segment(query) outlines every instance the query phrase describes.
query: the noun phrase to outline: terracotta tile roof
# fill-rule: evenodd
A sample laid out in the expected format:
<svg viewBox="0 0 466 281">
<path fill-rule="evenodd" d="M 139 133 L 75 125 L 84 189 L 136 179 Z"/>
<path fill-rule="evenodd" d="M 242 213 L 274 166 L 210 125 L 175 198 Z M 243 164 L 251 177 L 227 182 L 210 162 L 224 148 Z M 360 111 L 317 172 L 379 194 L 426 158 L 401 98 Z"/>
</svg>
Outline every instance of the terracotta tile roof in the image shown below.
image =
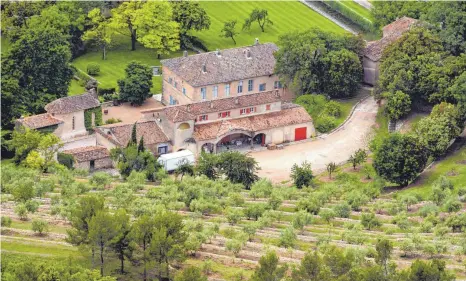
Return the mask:
<svg viewBox="0 0 466 281">
<path fill-rule="evenodd" d="M 73 155 L 73 156 L 76 162 L 83 162 L 92 160 L 96 160 L 110 157 L 109 151 L 104 147 L 102 146 L 85 146 L 87 147 L 82 147 L 64 151 L 62 152 L 68 154 Z"/>
<path fill-rule="evenodd" d="M 57 125 L 64 122 L 63 121 L 53 117 L 52 115 L 48 113 L 44 113 L 44 114 L 35 115 L 18 119 L 17 120 L 20 124 L 31 129 L 37 129 L 55 125 Z"/>
<path fill-rule="evenodd" d="M 410 29 L 412 25 L 417 24 L 418 20 L 408 17 L 404 16 L 391 23 L 387 25 L 382 28 L 384 37 L 396 34 L 399 36 Z"/>
<path fill-rule="evenodd" d="M 194 103 L 183 105 L 169 106 L 163 109 L 167 118 L 173 122 L 181 122 L 195 119 L 199 115 L 230 110 L 245 107 L 271 103 L 281 101 L 281 95 L 279 90 L 271 90 L 273 91 L 262 92 L 251 94 L 247 94 L 235 97 L 226 98 Z M 140 112 L 145 113 L 160 111 L 160 108 L 146 110 Z"/>
<path fill-rule="evenodd" d="M 383 52 L 386 47 L 400 38 L 404 32 L 408 31 L 412 26 L 418 22 L 418 20 L 406 17 L 403 17 L 388 25 L 383 28 L 384 37 L 379 40 L 375 41 L 369 42 L 363 52 L 364 55 L 373 61 L 379 61 L 382 57 Z"/>
<path fill-rule="evenodd" d="M 122 147 L 126 147 L 131 137 L 132 131 L 134 124 L 130 123 L 131 124 L 112 124 L 108 125 L 100 126 L 96 128 L 96 132 L 100 134 L 116 145 Z M 146 145 L 169 142 L 169 139 L 155 121 L 147 120 L 149 121 L 141 121 L 136 123 L 136 135 L 139 143 L 140 138 L 143 137 Z"/>
<path fill-rule="evenodd" d="M 297 105 L 293 106 L 288 105 L 286 108 L 276 112 L 234 119 L 224 120 L 217 122 L 195 125 L 193 137 L 198 141 L 213 140 L 224 136 L 228 134 L 228 132 L 236 130 L 253 131 L 258 131 L 291 125 L 307 123 L 313 120 L 305 110 L 305 109 Z"/>
<path fill-rule="evenodd" d="M 100 106 L 99 100 L 95 97 L 93 93 L 84 94 L 66 97 L 58 99 L 50 103 L 45 106 L 45 110 L 49 113 L 64 114 L 83 110 Z"/>
<path fill-rule="evenodd" d="M 161 61 L 162 65 L 168 68 L 190 85 L 196 87 L 221 83 L 274 74 L 275 61 L 274 52 L 279 49 L 274 43 L 266 43 L 257 45 L 228 49 L 219 51 L 219 56 L 216 52 L 210 52 L 164 60 Z M 205 72 L 202 70 L 205 66 Z M 246 56 L 249 52 L 250 56 Z"/>
</svg>

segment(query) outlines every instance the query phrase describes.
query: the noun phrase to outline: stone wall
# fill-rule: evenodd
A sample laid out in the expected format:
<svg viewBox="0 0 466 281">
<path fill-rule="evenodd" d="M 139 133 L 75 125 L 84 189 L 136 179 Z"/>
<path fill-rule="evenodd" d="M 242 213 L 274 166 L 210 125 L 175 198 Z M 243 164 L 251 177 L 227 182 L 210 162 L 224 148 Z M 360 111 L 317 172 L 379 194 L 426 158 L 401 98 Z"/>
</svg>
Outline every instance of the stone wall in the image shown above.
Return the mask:
<svg viewBox="0 0 466 281">
<path fill-rule="evenodd" d="M 108 157 L 106 158 L 98 159 L 94 161 L 94 169 L 99 169 L 112 168 L 113 166 L 113 161 L 111 160 L 112 159 Z M 74 168 L 88 170 L 90 170 L 90 161 L 85 161 L 83 162 L 75 162 L 74 164 Z"/>
</svg>

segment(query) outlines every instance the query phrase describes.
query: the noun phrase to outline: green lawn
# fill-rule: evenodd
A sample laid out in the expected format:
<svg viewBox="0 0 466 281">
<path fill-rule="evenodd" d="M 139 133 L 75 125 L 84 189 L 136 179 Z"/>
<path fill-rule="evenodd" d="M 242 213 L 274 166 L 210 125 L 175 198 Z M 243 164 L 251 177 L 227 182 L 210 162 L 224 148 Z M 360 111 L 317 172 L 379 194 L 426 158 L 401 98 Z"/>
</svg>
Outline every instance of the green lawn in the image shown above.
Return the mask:
<svg viewBox="0 0 466 281">
<path fill-rule="evenodd" d="M 371 13 L 370 10 L 367 9 L 357 3 L 353 1 L 340 1 L 340 3 L 351 9 L 356 13 L 359 14 L 364 17 L 371 21 L 373 21 L 373 18 Z"/>
<path fill-rule="evenodd" d="M 207 12 L 211 19 L 211 25 L 209 30 L 191 33 L 200 38 L 208 48 L 210 50 L 230 48 L 235 46 L 233 42 L 230 38 L 224 38 L 219 36 L 223 27 L 223 22 L 230 20 L 237 20 L 236 28 L 239 33 L 235 39 L 237 42 L 236 46 L 252 45 L 256 37 L 259 38 L 260 42 L 277 42 L 280 35 L 288 32 L 301 31 L 314 27 L 318 27 L 324 30 L 340 33 L 346 32 L 342 28 L 298 1 L 293 2 L 287 1 L 253 1 L 249 2 L 241 1 L 204 1 L 199 3 Z M 257 23 L 254 23 L 249 31 L 242 31 L 242 26 L 245 20 L 254 8 L 267 9 L 272 25 L 265 28 L 265 32 L 261 32 L 261 30 Z"/>
<path fill-rule="evenodd" d="M 25 230 L 32 230 L 32 221 L 21 221 L 13 220 L 12 223 L 11 228 L 13 228 Z M 51 224 L 49 226 L 49 231 L 53 233 L 57 233 L 66 234 L 68 228 Z"/>
<path fill-rule="evenodd" d="M 65 246 L 60 244 L 48 243 L 44 243 L 39 240 L 34 241 L 11 237 L 6 237 L 4 236 L 1 243 L 2 251 L 17 253 L 20 253 L 28 255 L 36 255 L 68 257 L 70 256 L 77 257 L 81 256 L 80 252 L 79 252 L 77 247 Z"/>
<path fill-rule="evenodd" d="M 107 52 L 107 60 L 102 60 L 102 53 L 98 50 L 92 50 L 74 60 L 72 64 L 79 69 L 86 73 L 87 65 L 92 62 L 100 64 L 100 74 L 94 77 L 98 80 L 100 87 L 105 88 L 117 87 L 117 80 L 125 77 L 125 67 L 132 61 L 138 61 L 151 66 L 160 66 L 160 61 L 157 57 L 154 50 L 145 48 L 138 44 L 135 51 L 130 51 L 130 38 L 123 36 L 118 36 L 116 39 L 115 47 Z M 152 93 L 161 93 L 161 76 L 153 76 L 153 82 Z M 69 94 L 71 95 L 83 92 L 84 88 L 80 86 L 77 81 L 73 81 L 71 87 L 70 85 Z M 161 58 L 175 57 L 183 55 L 180 51 Z"/>
<path fill-rule="evenodd" d="M 418 194 L 422 195 L 426 199 L 430 195 L 432 183 L 442 175 L 446 176 L 453 184 L 456 190 L 460 187 L 466 186 L 466 164 L 464 161 L 466 161 L 466 147 L 464 147 L 459 150 L 448 156 L 444 159 L 435 164 L 428 170 L 424 172 L 416 182 L 408 186 L 407 188 L 399 192 L 402 194 Z M 461 164 L 460 161 L 463 161 Z"/>
</svg>

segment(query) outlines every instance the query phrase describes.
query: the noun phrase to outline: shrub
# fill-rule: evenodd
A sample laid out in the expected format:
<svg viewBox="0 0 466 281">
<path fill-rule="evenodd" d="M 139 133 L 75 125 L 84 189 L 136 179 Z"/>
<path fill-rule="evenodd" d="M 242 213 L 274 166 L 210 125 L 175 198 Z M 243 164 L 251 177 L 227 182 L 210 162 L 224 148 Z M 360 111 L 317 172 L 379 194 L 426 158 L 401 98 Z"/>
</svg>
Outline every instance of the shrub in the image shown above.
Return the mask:
<svg viewBox="0 0 466 281">
<path fill-rule="evenodd" d="M 437 205 L 430 203 L 423 206 L 419 209 L 419 215 L 423 217 L 427 217 L 429 214 L 433 214 L 436 215 L 439 213 L 439 209 Z"/>
<path fill-rule="evenodd" d="M 340 117 L 341 113 L 341 104 L 337 102 L 332 100 L 333 101 L 329 101 L 325 106 L 325 108 L 324 110 L 327 115 L 335 117 Z"/>
<path fill-rule="evenodd" d="M 40 235 L 42 235 L 48 232 L 49 230 L 49 226 L 47 221 L 38 219 L 34 219 L 32 223 L 32 230 Z"/>
<path fill-rule="evenodd" d="M 463 205 L 459 200 L 457 197 L 452 197 L 448 199 L 443 206 L 444 210 L 448 212 L 456 212 L 460 210 L 463 206 Z"/>
<path fill-rule="evenodd" d="M 305 163 L 304 161 L 300 167 L 296 164 L 293 165 L 291 171 L 291 177 L 293 180 L 296 187 L 300 189 L 301 188 L 306 186 L 307 187 L 311 186 L 313 181 L 314 176 L 313 175 L 310 163 L 305 161 Z"/>
<path fill-rule="evenodd" d="M 98 95 L 101 96 L 110 95 L 110 96 L 114 94 L 116 91 L 116 89 L 114 87 L 108 88 L 99 87 L 98 90 Z"/>
<path fill-rule="evenodd" d="M 73 155 L 68 154 L 59 152 L 57 155 L 57 159 L 58 163 L 62 164 L 63 165 L 69 169 L 73 169 L 74 159 Z"/>
<path fill-rule="evenodd" d="M 100 65 L 97 63 L 89 63 L 87 66 L 87 74 L 94 76 L 94 75 L 98 75 L 100 72 Z"/>
<path fill-rule="evenodd" d="M 98 189 L 103 189 L 108 185 L 110 184 L 112 179 L 110 175 L 108 173 L 102 172 L 97 172 L 93 174 L 89 181 L 89 183 Z"/>
<path fill-rule="evenodd" d="M 458 190 L 458 195 L 461 196 L 466 195 L 466 187 L 460 187 Z"/>
<path fill-rule="evenodd" d="M 348 203 L 344 202 L 343 203 L 336 205 L 333 208 L 335 212 L 337 217 L 344 218 L 349 218 L 351 211 L 351 207 Z"/>
<path fill-rule="evenodd" d="M 1 226 L 4 227 L 10 227 L 12 223 L 12 222 L 11 218 L 6 216 L 2 216 L 1 219 Z"/>
<path fill-rule="evenodd" d="M 229 223 L 233 225 L 234 224 L 238 223 L 242 218 L 243 217 L 243 213 L 241 209 L 237 208 L 231 208 L 227 209 L 226 217 Z"/>
<path fill-rule="evenodd" d="M 225 246 L 227 250 L 232 252 L 236 258 L 237 254 L 238 255 L 241 250 L 243 246 L 243 242 L 236 239 L 229 239 L 225 244 Z"/>
<path fill-rule="evenodd" d="M 320 132 L 322 133 L 326 133 L 332 130 L 332 129 L 336 127 L 336 119 L 333 117 L 332 116 L 324 115 L 325 116 L 318 117 L 316 121 L 316 129 Z"/>
<path fill-rule="evenodd" d="M 280 247 L 290 248 L 294 247 L 295 244 L 297 239 L 297 236 L 293 228 L 289 227 L 282 231 L 280 235 L 279 242 Z"/>
<path fill-rule="evenodd" d="M 29 213 L 35 213 L 38 209 L 40 205 L 40 203 L 38 201 L 34 200 L 29 200 L 25 202 L 25 206 Z"/>
<path fill-rule="evenodd" d="M 119 118 L 110 118 L 106 120 L 105 123 L 106 124 L 113 124 L 118 123 L 123 121 Z"/>
<path fill-rule="evenodd" d="M 362 213 L 361 216 L 361 223 L 366 229 L 370 230 L 374 228 L 374 227 L 378 227 L 381 226 L 381 223 L 374 213 Z"/>
</svg>

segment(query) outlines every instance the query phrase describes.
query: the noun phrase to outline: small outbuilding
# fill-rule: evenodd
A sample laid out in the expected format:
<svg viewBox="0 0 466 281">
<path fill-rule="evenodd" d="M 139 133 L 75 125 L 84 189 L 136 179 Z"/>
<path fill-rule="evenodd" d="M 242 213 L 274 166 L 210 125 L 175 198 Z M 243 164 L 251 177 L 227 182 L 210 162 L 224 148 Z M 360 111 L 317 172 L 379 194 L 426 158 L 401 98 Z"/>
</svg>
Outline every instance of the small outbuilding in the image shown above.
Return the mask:
<svg viewBox="0 0 466 281">
<path fill-rule="evenodd" d="M 87 146 L 63 151 L 62 153 L 72 155 L 74 159 L 74 163 L 73 167 L 76 168 L 83 169 L 91 171 L 98 169 L 113 168 L 113 163 L 110 157 L 109 151 L 105 147 L 101 146 Z"/>
</svg>

